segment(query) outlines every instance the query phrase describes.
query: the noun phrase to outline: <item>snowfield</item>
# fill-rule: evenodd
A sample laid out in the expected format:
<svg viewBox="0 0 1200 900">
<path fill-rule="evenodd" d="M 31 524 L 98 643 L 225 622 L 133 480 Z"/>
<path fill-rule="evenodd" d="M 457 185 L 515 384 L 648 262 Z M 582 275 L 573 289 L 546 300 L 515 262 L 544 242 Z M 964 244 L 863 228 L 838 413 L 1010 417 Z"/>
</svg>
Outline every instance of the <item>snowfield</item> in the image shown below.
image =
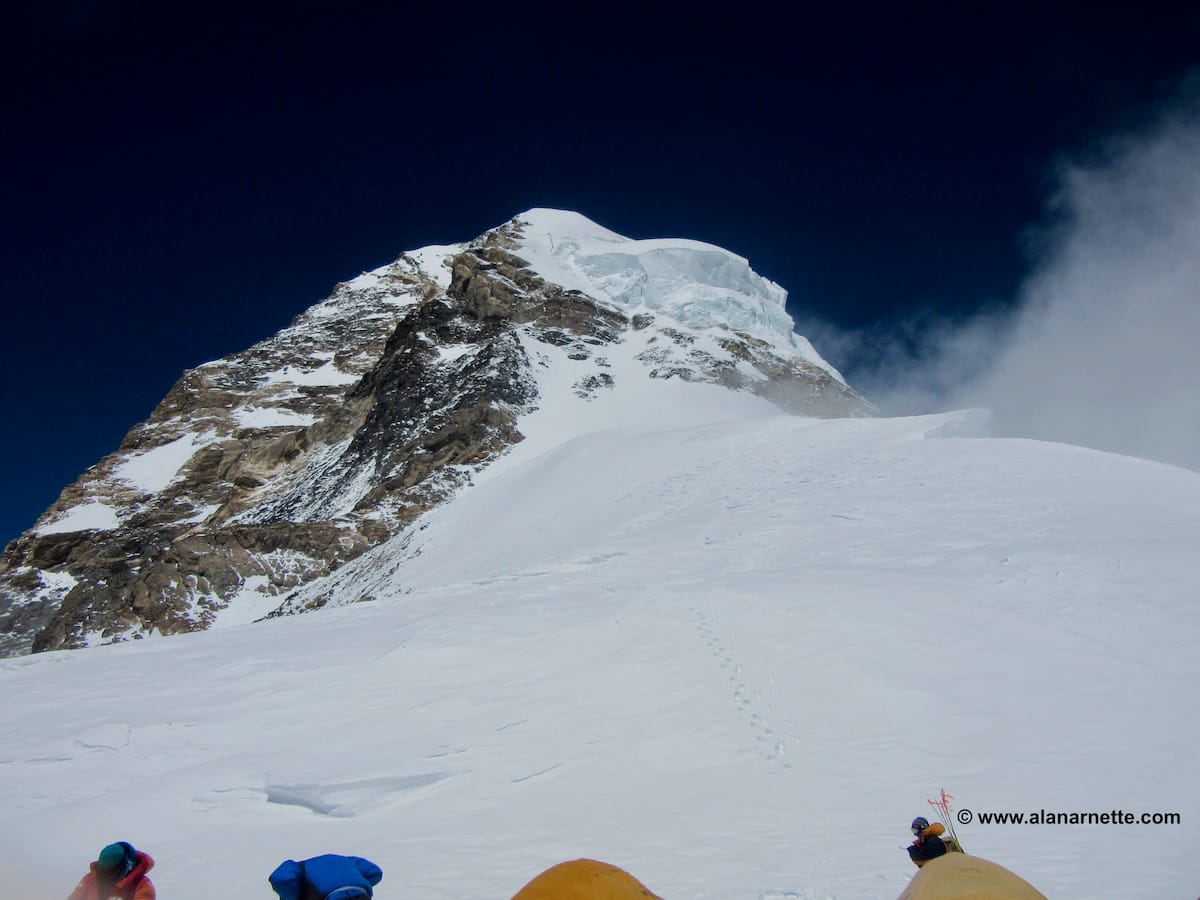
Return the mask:
<svg viewBox="0 0 1200 900">
<path fill-rule="evenodd" d="M 361 853 L 384 867 L 378 898 L 505 900 L 546 866 L 583 855 L 621 865 L 668 900 L 894 899 L 915 871 L 904 854 L 909 822 L 943 786 L 972 811 L 1180 812 L 1181 825 L 958 827 L 966 849 L 1013 869 L 1052 898 L 1194 897 L 1198 891 L 1200 616 L 1200 474 L 1059 444 L 949 436 L 977 431 L 971 413 L 911 419 L 821 421 L 780 415 L 763 402 L 692 384 L 687 416 L 604 421 L 591 432 L 552 429 L 553 392 L 523 443 L 452 502 L 429 514 L 407 548 L 384 546 L 336 573 L 338 591 L 358 590 L 362 604 L 173 638 L 1 661 L 0 882 L 27 900 L 62 900 L 104 843 L 127 839 L 156 857 L 153 878 L 164 900 L 270 896 L 266 877 L 279 861 L 327 852 Z"/>
</svg>

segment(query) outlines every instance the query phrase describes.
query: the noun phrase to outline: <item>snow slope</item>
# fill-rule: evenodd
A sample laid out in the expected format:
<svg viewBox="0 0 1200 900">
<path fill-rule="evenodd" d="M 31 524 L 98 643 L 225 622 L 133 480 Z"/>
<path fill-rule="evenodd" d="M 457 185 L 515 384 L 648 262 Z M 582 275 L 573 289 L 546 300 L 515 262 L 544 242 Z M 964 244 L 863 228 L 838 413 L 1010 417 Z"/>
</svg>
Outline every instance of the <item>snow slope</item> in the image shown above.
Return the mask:
<svg viewBox="0 0 1200 900">
<path fill-rule="evenodd" d="M 160 896 L 177 900 L 269 895 L 265 877 L 280 860 L 330 851 L 365 854 L 386 870 L 377 897 L 503 900 L 549 864 L 587 854 L 625 867 L 667 900 L 894 899 L 910 876 L 907 823 L 943 785 L 974 811 L 1179 811 L 1180 826 L 960 826 L 966 848 L 1014 869 L 1052 898 L 1194 897 L 1198 888 L 1194 852 L 1200 844 L 1200 785 L 1196 773 L 1200 558 L 1200 476 L 1177 468 L 1081 449 L 1026 441 L 933 437 L 970 431 L 969 416 L 819 421 L 779 415 L 765 404 L 701 406 L 692 420 L 612 419 L 569 438 L 548 420 L 473 488 L 429 515 L 400 569 L 398 546 L 356 560 L 361 605 L 173 638 L 0 661 L 3 727 L 0 731 L 0 884 L 21 886 L 25 900 L 64 897 L 103 843 L 125 838 L 154 854 Z"/>
</svg>

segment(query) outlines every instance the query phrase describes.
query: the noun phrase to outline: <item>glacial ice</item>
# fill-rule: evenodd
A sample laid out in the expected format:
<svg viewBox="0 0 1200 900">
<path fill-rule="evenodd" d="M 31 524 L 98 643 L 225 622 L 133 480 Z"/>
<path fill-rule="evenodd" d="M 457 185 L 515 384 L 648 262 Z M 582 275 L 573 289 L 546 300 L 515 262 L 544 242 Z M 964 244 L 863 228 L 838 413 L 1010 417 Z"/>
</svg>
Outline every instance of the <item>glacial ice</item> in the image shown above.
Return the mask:
<svg viewBox="0 0 1200 900">
<path fill-rule="evenodd" d="M 806 340 L 794 334 L 794 322 L 785 309 L 787 290 L 754 272 L 746 259 L 714 245 L 687 239 L 632 240 L 611 231 L 574 212 L 536 207 L 514 218 L 523 228 L 518 255 L 530 262 L 532 268 L 547 280 L 616 306 L 659 313 L 687 325 L 702 327 L 725 325 L 786 349 L 832 371 Z"/>
</svg>

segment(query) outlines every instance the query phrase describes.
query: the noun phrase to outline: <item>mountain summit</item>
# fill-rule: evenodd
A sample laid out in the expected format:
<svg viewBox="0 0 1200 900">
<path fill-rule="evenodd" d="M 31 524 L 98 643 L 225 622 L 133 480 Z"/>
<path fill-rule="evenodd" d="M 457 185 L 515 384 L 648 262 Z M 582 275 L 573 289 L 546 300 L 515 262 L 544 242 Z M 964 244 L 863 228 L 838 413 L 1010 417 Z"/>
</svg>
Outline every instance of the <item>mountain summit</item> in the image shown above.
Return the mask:
<svg viewBox="0 0 1200 900">
<path fill-rule="evenodd" d="M 548 445 L 590 431 L 663 421 L 692 422 L 767 401 L 793 413 L 819 417 L 870 416 L 874 411 L 792 326 L 782 288 L 752 271 L 746 259 L 698 240 L 629 240 L 573 212 L 534 208 L 468 243 L 422 248 L 344 283 L 274 336 L 244 351 L 188 370 L 149 417 L 127 434 L 119 449 L 87 471 L 0 557 L 0 651 L 7 655 L 203 629 L 215 623 L 286 614 L 362 598 L 320 588 L 324 578 L 383 541 L 409 541 L 422 514 L 459 493 L 489 464 L 531 436 Z"/>
</svg>

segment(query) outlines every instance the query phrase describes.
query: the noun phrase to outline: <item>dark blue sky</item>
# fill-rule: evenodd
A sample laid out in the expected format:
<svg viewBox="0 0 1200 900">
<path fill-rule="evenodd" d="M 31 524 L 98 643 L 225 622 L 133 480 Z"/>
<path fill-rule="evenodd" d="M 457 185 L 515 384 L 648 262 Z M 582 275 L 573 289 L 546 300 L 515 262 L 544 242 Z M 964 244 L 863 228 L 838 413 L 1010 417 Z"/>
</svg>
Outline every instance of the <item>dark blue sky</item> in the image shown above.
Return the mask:
<svg viewBox="0 0 1200 900">
<path fill-rule="evenodd" d="M 1028 266 L 1023 236 L 1039 220 L 1055 160 L 1143 117 L 1200 59 L 1200 12 L 1181 4 L 1105 13 L 1094 8 L 1023 15 L 1009 4 L 988 12 L 847 3 L 841 12 L 789 4 L 729 4 L 723 16 L 696 4 L 463 7 L 456 5 L 317 3 L 188 6 L 95 0 L 50 0 L 17 6 L 3 40 L 5 202 L 0 285 L 4 302 L 1 542 L 16 536 L 73 480 L 151 411 L 184 369 L 246 347 L 279 329 L 338 282 L 425 244 L 467 239 L 533 205 L 569 207 L 632 237 L 686 236 L 726 246 L 790 290 L 793 309 L 844 329 L 879 328 L 922 311 L 951 316 L 1010 301 Z"/>
</svg>

